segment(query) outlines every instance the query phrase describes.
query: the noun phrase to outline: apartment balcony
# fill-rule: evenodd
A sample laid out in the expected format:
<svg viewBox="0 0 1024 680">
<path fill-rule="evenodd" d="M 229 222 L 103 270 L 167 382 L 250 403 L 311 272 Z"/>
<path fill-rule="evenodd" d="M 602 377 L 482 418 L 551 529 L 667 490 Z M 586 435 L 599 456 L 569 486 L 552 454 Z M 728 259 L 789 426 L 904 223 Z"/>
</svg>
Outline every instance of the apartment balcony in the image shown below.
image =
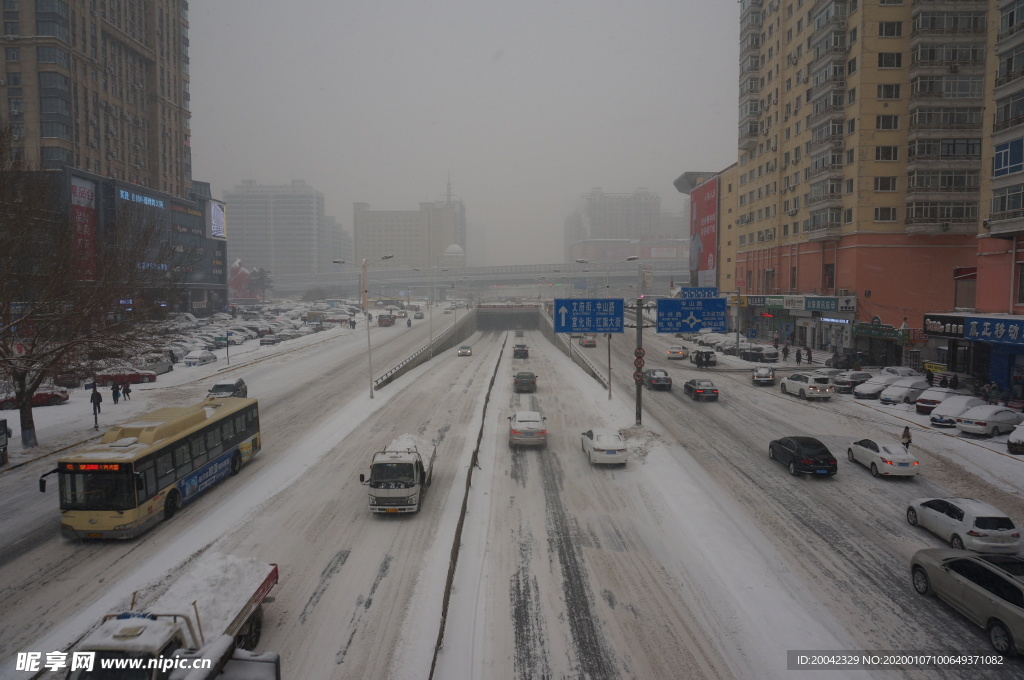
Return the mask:
<svg viewBox="0 0 1024 680">
<path fill-rule="evenodd" d="M 957 27 L 917 27 L 912 29 L 911 33 L 911 37 L 937 36 L 955 36 L 959 37 L 972 35 L 983 36 L 987 33 L 987 27 L 967 27 L 959 26 Z"/>
<path fill-rule="evenodd" d="M 938 201 L 963 200 L 976 200 L 980 193 L 980 187 L 950 186 L 927 186 L 917 187 L 911 186 L 906 189 L 906 195 L 908 199 L 912 198 L 916 200 L 925 200 L 932 198 Z"/>
<path fill-rule="evenodd" d="M 813 151 L 828 147 L 835 149 L 842 149 L 844 145 L 844 134 L 836 134 L 822 137 L 818 139 L 805 143 L 805 155 L 811 155 Z"/>
<path fill-rule="evenodd" d="M 747 151 L 754 149 L 758 144 L 760 133 L 757 123 L 753 123 L 745 127 L 741 126 L 739 133 L 739 137 L 738 141 L 740 149 Z"/>
<path fill-rule="evenodd" d="M 1016 210 L 1000 212 L 991 214 L 987 220 L 983 222 L 985 232 L 994 237 L 1011 237 L 1024 232 L 1024 210 Z"/>
<path fill-rule="evenodd" d="M 827 175 L 839 179 L 843 178 L 843 165 L 839 164 L 830 164 L 808 170 L 805 176 L 806 181 L 822 175 Z"/>
<path fill-rule="evenodd" d="M 906 218 L 904 222 L 905 226 L 905 232 L 909 235 L 937 236 L 944 235 L 953 235 L 976 234 L 979 226 L 977 218 L 942 218 L 920 217 L 918 218 Z"/>
<path fill-rule="evenodd" d="M 954 155 L 932 154 L 918 154 L 907 158 L 907 166 L 908 170 L 920 167 L 939 169 L 975 169 L 980 167 L 981 159 L 979 155 Z"/>
<path fill-rule="evenodd" d="M 833 117 L 839 120 L 845 119 L 845 115 L 844 106 L 838 105 L 831 105 L 820 109 L 810 114 L 809 121 L 809 127 L 815 126 L 825 119 Z"/>
<path fill-rule="evenodd" d="M 830 222 L 811 226 L 804 230 L 809 242 L 831 242 L 840 240 L 841 236 L 841 224 L 837 222 Z"/>
<path fill-rule="evenodd" d="M 916 132 L 945 132 L 951 130 L 976 131 L 981 131 L 983 126 L 981 121 L 959 123 L 961 122 L 928 121 L 918 122 L 912 118 L 908 129 L 911 135 Z M 1024 122 L 1024 116 L 1022 116 L 1022 122 Z"/>
<path fill-rule="evenodd" d="M 993 128 L 994 133 L 1003 131 L 1024 124 L 1024 115 L 1020 115 L 1015 117 L 994 123 Z"/>
<path fill-rule="evenodd" d="M 840 203 L 842 199 L 842 195 L 839 193 L 829 193 L 816 196 L 808 196 L 805 202 L 806 206 L 817 205 L 820 207 L 828 207 L 819 205 L 828 202 L 835 202 Z"/>
</svg>

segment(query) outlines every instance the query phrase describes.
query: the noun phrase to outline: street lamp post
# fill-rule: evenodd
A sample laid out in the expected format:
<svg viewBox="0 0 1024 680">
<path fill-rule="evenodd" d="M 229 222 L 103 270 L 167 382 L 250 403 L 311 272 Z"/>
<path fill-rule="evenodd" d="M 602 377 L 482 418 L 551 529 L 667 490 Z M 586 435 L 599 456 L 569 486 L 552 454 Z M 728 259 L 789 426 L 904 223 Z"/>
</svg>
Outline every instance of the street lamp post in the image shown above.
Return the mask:
<svg viewBox="0 0 1024 680">
<path fill-rule="evenodd" d="M 436 280 L 438 267 L 435 265 L 430 268 L 432 272 L 431 283 L 431 288 L 428 297 L 428 318 L 430 341 L 429 339 L 430 352 L 429 356 L 432 360 L 434 347 L 433 340 L 432 319 L 433 309 L 435 305 L 436 285 Z M 425 270 L 421 268 L 413 268 L 413 271 L 421 272 Z M 441 271 L 447 271 L 447 268 L 442 268 Z"/>
<path fill-rule="evenodd" d="M 609 295 L 609 276 L 611 268 L 617 264 L 625 262 L 635 261 L 640 258 L 634 255 L 624 259 L 601 265 L 605 272 L 605 295 Z M 611 341 L 611 333 L 606 334 L 607 344 L 608 363 L 607 367 L 608 371 L 608 400 L 612 399 L 612 384 Z M 589 260 L 582 258 L 578 258 L 574 261 L 581 264 L 590 264 Z M 642 326 L 642 316 L 638 303 L 638 326 Z M 642 347 L 642 342 L 641 337 L 638 333 L 638 348 Z M 640 418 L 638 410 L 637 421 L 638 425 Z"/>
<path fill-rule="evenodd" d="M 386 255 L 372 261 L 367 258 L 363 258 L 361 264 L 361 272 L 362 308 L 364 312 L 364 319 L 366 324 L 368 357 L 369 383 L 369 395 L 372 400 L 374 398 L 373 389 L 372 350 L 370 335 L 370 324 L 367 317 L 367 292 L 368 283 L 367 272 L 369 264 L 371 264 L 391 259 L 394 255 Z"/>
</svg>

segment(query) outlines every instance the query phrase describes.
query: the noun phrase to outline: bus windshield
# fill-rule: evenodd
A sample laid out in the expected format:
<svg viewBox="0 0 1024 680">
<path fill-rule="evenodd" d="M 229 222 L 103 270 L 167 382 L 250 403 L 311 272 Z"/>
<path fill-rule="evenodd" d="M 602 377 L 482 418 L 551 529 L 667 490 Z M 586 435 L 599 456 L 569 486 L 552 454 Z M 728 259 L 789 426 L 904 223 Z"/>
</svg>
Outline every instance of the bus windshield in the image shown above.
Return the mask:
<svg viewBox="0 0 1024 680">
<path fill-rule="evenodd" d="M 136 507 L 134 476 L 128 471 L 120 472 L 71 472 L 61 474 L 59 479 L 60 487 L 60 510 L 128 510 Z"/>
</svg>

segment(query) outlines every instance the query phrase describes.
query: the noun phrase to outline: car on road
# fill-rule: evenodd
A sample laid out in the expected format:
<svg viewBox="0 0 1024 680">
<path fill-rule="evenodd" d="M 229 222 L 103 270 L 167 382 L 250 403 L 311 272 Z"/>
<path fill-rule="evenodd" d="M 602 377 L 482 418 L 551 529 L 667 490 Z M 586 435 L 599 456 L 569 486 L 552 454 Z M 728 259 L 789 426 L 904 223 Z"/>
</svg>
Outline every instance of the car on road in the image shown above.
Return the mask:
<svg viewBox="0 0 1024 680">
<path fill-rule="evenodd" d="M 826 376 L 802 373 L 797 373 L 783 378 L 780 383 L 780 389 L 783 393 L 792 394 L 805 399 L 820 399 L 827 400 L 831 398 L 834 392 L 830 379 Z"/>
<path fill-rule="evenodd" d="M 943 600 L 987 632 L 990 643 L 996 652 L 1008 656 L 1024 652 L 1024 559 L 1011 555 L 974 554 L 945 548 L 918 550 L 911 559 L 911 580 L 915 591 L 922 596 L 934 595 Z"/>
<path fill-rule="evenodd" d="M 192 367 L 212 363 L 217 361 L 217 356 L 207 350 L 194 350 L 185 357 L 184 362 L 187 367 Z"/>
<path fill-rule="evenodd" d="M 690 396 L 694 400 L 698 401 L 702 399 L 709 400 L 719 400 L 719 391 L 711 380 L 697 378 L 689 380 L 684 383 L 684 393 Z"/>
<path fill-rule="evenodd" d="M 668 372 L 662 369 L 652 368 L 643 370 L 643 381 L 645 386 L 649 389 L 662 389 L 671 391 L 672 387 L 672 379 Z"/>
<path fill-rule="evenodd" d="M 215 384 L 207 394 L 207 398 L 223 398 L 234 397 L 247 398 L 247 386 L 243 379 L 240 378 L 233 381 Z"/>
<path fill-rule="evenodd" d="M 585 335 L 579 339 L 579 345 L 582 347 L 597 347 L 597 341 L 595 336 L 591 335 Z"/>
<path fill-rule="evenodd" d="M 419 311 L 418 311 L 413 314 L 413 319 L 416 320 L 424 319 L 425 317 L 423 312 Z"/>
<path fill-rule="evenodd" d="M 675 345 L 668 348 L 666 352 L 666 358 L 672 360 L 679 360 L 687 358 L 689 354 L 688 350 L 684 346 Z"/>
<path fill-rule="evenodd" d="M 994 437 L 1006 432 L 1012 431 L 1024 418 L 1021 413 L 1004 406 L 986 405 L 973 407 L 956 418 L 956 428 L 962 432 L 974 434 L 987 435 Z"/>
<path fill-rule="evenodd" d="M 816 438 L 804 436 L 791 436 L 771 441 L 769 445 L 769 458 L 780 461 L 787 466 L 791 475 L 810 474 L 817 476 L 834 476 L 838 470 L 838 465 L 836 459 L 825 445 Z"/>
<path fill-rule="evenodd" d="M 523 344 L 516 344 L 513 348 L 513 358 L 529 358 L 529 349 L 527 345 Z"/>
<path fill-rule="evenodd" d="M 954 396 L 961 395 L 970 396 L 967 391 L 940 387 L 931 387 L 919 395 L 915 403 L 916 412 L 925 415 L 930 414 L 935 408 L 948 399 Z"/>
<path fill-rule="evenodd" d="M 853 391 L 854 397 L 858 399 L 878 399 L 882 392 L 890 385 L 905 376 L 900 376 L 896 374 L 882 374 L 871 378 L 863 383 L 855 387 Z"/>
<path fill-rule="evenodd" d="M 911 501 L 906 510 L 907 522 L 913 526 L 919 526 L 935 534 L 956 550 L 971 550 L 983 553 L 995 553 L 1014 554 L 1019 553 L 1021 541 L 1020 531 L 1008 515 L 989 504 L 974 498 L 918 498 Z"/>
<path fill-rule="evenodd" d="M 928 383 L 924 378 L 916 377 L 905 377 L 889 385 L 886 389 L 882 391 L 879 397 L 880 402 L 884 404 L 908 404 L 915 403 L 917 399 L 922 393 L 928 389 Z"/>
<path fill-rule="evenodd" d="M 521 329 L 516 329 L 515 332 L 515 337 L 524 337 L 524 331 Z"/>
<path fill-rule="evenodd" d="M 536 392 L 536 375 L 532 372 L 526 372 L 524 371 L 515 373 L 513 384 L 514 392 Z"/>
<path fill-rule="evenodd" d="M 774 368 L 766 366 L 757 366 L 752 369 L 752 381 L 754 385 L 774 385 L 776 381 Z"/>
<path fill-rule="evenodd" d="M 839 393 L 852 393 L 856 387 L 872 378 L 872 374 L 862 371 L 845 371 L 831 377 L 831 381 L 836 392 Z"/>
<path fill-rule="evenodd" d="M 920 464 L 917 457 L 913 455 L 899 442 L 883 442 L 872 439 L 863 439 L 851 443 L 848 448 L 848 459 L 852 462 L 860 463 L 869 469 L 872 476 L 913 476 L 918 474 L 920 470 Z"/>
<path fill-rule="evenodd" d="M 584 453 L 588 455 L 591 464 L 626 464 L 628 455 L 626 442 L 617 430 L 602 428 L 590 430 L 581 434 L 581 447 Z"/>
<path fill-rule="evenodd" d="M 546 446 L 547 438 L 547 431 L 544 423 L 547 419 L 535 411 L 518 411 L 508 417 L 509 425 L 509 446 L 523 445 Z"/>
<path fill-rule="evenodd" d="M 472 356 L 472 348 L 467 345 L 463 345 L 458 348 L 457 352 L 457 356 L 461 357 L 466 356 Z"/>
<path fill-rule="evenodd" d="M 107 386 L 115 384 L 122 385 L 127 382 L 133 384 L 155 382 L 157 378 L 157 374 L 153 371 L 138 369 L 126 365 L 124 366 L 111 366 L 95 374 L 96 384 L 100 386 Z"/>
<path fill-rule="evenodd" d="M 31 401 L 31 407 L 44 406 L 50 406 L 64 404 L 69 400 L 69 391 L 61 386 L 42 384 L 33 395 Z M 0 396 L 0 410 L 14 410 L 18 408 L 18 404 L 14 393 L 8 393 Z"/>
<path fill-rule="evenodd" d="M 954 395 L 946 399 L 932 410 L 930 416 L 930 424 L 934 427 L 956 427 L 956 418 L 972 408 L 987 404 L 982 399 L 969 395 Z"/>
<path fill-rule="evenodd" d="M 689 354 L 689 359 L 690 363 L 696 364 L 698 356 L 704 360 L 705 364 L 709 366 L 713 365 L 717 365 L 717 356 L 715 352 L 710 350 L 699 350 Z"/>
</svg>

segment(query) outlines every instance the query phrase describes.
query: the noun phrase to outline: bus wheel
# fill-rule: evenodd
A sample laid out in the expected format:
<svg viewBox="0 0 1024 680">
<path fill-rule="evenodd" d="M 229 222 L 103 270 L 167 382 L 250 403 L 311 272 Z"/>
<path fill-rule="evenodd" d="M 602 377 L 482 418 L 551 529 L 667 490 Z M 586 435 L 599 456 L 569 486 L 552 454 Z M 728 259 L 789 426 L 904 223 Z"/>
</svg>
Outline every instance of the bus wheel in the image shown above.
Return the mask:
<svg viewBox="0 0 1024 680">
<path fill-rule="evenodd" d="M 230 473 L 232 476 L 237 475 L 240 470 L 242 463 L 240 455 L 237 453 L 232 457 L 231 464 Z"/>
<path fill-rule="evenodd" d="M 166 496 L 164 513 L 166 519 L 172 518 L 180 506 L 180 497 L 177 491 L 173 490 Z"/>
</svg>

